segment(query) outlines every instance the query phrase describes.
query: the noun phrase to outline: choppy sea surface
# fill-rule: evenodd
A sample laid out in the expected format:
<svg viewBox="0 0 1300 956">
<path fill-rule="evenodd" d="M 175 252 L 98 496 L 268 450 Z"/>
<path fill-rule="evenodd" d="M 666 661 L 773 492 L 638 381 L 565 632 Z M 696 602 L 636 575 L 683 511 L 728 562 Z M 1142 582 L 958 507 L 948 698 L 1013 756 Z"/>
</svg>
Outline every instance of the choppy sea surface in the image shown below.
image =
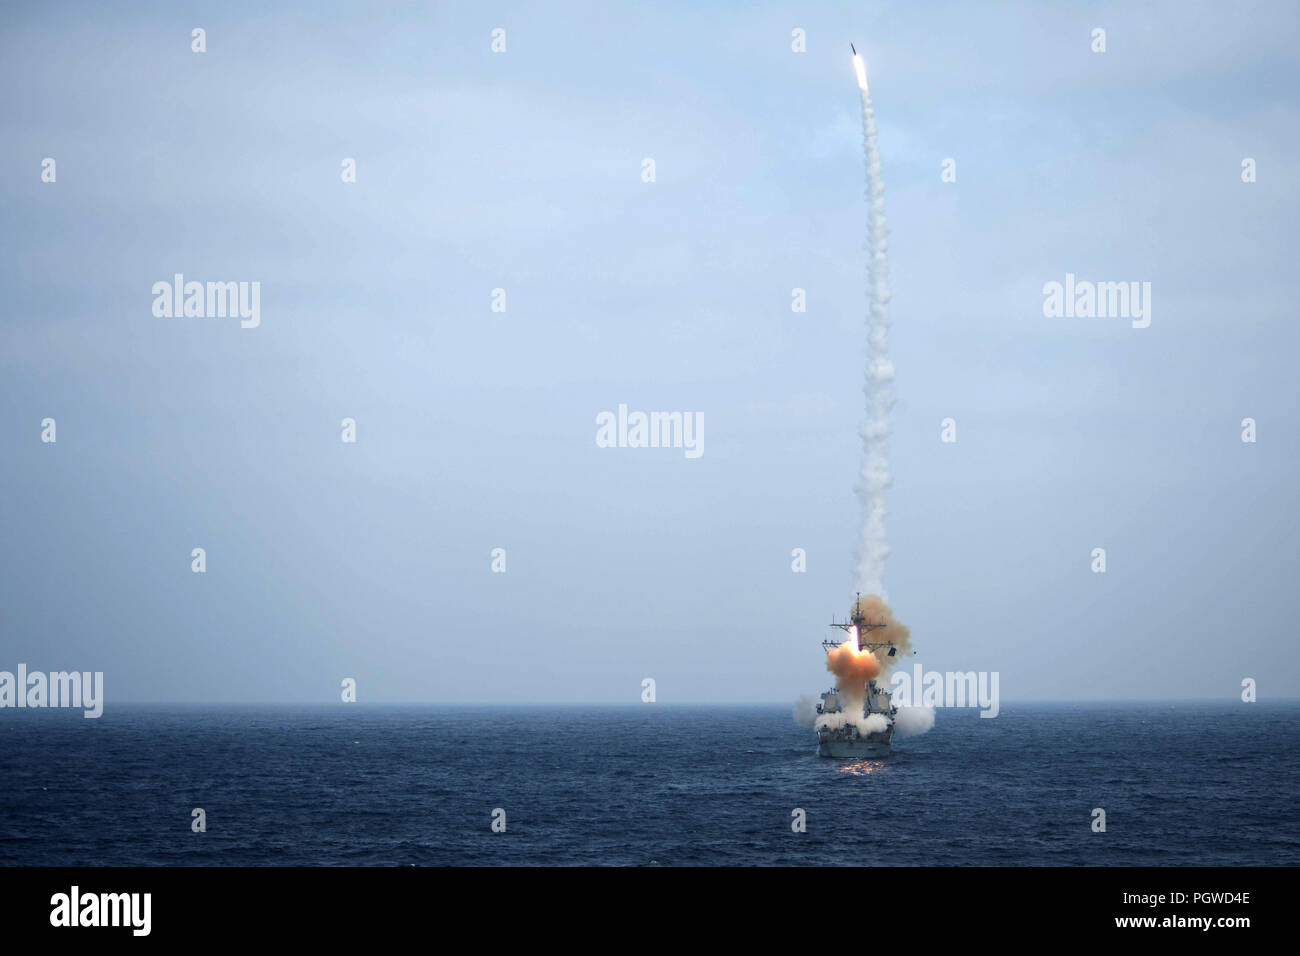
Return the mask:
<svg viewBox="0 0 1300 956">
<path fill-rule="evenodd" d="M 895 740 L 894 753 L 880 760 L 848 761 L 817 757 L 813 731 L 794 724 L 789 707 L 383 707 L 340 704 L 328 709 L 299 708 L 118 706 L 89 721 L 78 711 L 0 710 L 0 864 L 9 865 L 1079 865 L 1300 864 L 1300 705 L 1166 703 L 1005 705 L 997 719 L 980 719 L 974 710 L 941 710 L 930 734 Z M 191 832 L 193 809 L 206 811 L 206 833 Z M 1093 832 L 1094 807 L 1105 810 L 1106 832 Z M 495 809 L 505 810 L 505 833 L 491 830 Z M 791 829 L 796 808 L 806 815 L 806 833 Z"/>
</svg>

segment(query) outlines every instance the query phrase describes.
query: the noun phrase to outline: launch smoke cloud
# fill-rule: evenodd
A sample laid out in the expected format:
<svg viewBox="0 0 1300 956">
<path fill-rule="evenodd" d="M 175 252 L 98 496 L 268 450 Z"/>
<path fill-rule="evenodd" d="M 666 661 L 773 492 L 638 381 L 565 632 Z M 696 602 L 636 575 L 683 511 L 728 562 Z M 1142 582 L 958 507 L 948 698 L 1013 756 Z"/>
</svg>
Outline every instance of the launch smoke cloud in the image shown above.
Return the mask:
<svg viewBox="0 0 1300 956">
<path fill-rule="evenodd" d="M 898 704 L 895 716 L 895 730 L 898 735 L 906 737 L 920 735 L 930 730 L 934 725 L 935 713 L 932 707 L 920 707 L 902 704 Z"/>
<path fill-rule="evenodd" d="M 827 670 L 835 675 L 837 688 L 844 699 L 852 706 L 860 710 L 863 702 L 866 683 L 879 675 L 881 671 L 880 663 L 872 652 L 859 650 L 854 637 L 828 652 L 825 665 Z"/>
<path fill-rule="evenodd" d="M 880 660 L 881 671 L 886 673 L 907 654 L 912 651 L 910 629 L 895 619 L 891 610 L 881 597 L 872 594 L 862 596 L 857 599 L 855 606 L 866 620 L 880 626 L 870 631 L 865 638 L 859 635 L 860 639 L 866 639 L 891 644 L 896 652 L 893 656 L 882 656 Z"/>
<path fill-rule="evenodd" d="M 875 733 L 884 733 L 888 728 L 889 724 L 884 715 L 877 713 L 865 714 L 859 711 L 841 712 L 822 715 L 817 720 L 815 726 L 817 730 L 837 730 L 847 726 L 854 726 L 862 736 L 866 736 Z"/>
<path fill-rule="evenodd" d="M 801 727 L 810 728 L 814 727 L 817 719 L 817 698 L 811 695 L 801 694 L 793 708 L 793 716 L 796 723 Z"/>
</svg>

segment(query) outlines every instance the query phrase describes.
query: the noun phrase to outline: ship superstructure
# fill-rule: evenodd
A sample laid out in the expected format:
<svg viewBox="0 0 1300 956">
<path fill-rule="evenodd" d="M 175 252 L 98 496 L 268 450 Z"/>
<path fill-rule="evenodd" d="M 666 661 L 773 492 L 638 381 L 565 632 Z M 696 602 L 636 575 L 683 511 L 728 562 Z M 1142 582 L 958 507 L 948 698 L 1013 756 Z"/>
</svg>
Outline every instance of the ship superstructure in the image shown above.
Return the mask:
<svg viewBox="0 0 1300 956">
<path fill-rule="evenodd" d="M 815 724 L 819 743 L 818 752 L 821 756 L 858 758 L 883 755 L 890 750 L 897 708 L 892 704 L 891 695 L 882 680 L 873 679 L 865 682 L 860 697 L 834 689 L 823 694 L 816 708 L 817 718 Z M 843 622 L 832 619 L 831 626 L 847 632 L 860 651 L 870 651 L 886 665 L 896 656 L 897 648 L 889 641 L 870 641 L 870 634 L 887 626 L 882 622 L 871 622 L 863 611 L 859 594 L 849 619 Z M 824 640 L 821 645 L 828 653 L 841 645 L 840 641 Z"/>
</svg>

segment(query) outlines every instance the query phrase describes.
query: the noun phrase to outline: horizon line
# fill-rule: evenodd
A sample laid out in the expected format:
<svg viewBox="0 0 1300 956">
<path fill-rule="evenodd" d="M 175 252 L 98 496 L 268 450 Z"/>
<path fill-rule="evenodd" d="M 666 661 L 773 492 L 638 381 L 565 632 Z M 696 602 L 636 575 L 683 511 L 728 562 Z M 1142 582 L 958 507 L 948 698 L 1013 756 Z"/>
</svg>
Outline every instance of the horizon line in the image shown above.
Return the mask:
<svg viewBox="0 0 1300 956">
<path fill-rule="evenodd" d="M 792 707 L 792 702 L 767 700 L 735 701 L 656 701 L 652 702 L 595 700 L 585 701 L 424 700 L 332 701 L 310 700 L 163 700 L 132 699 L 113 702 L 115 706 L 256 706 L 273 707 L 316 706 L 491 707 L 643 707 L 648 705 L 714 707 Z M 1112 704 L 1247 703 L 1234 696 L 1224 697 L 1095 698 L 1001 698 L 1000 704 Z M 1250 703 L 1298 703 L 1300 699 L 1299 695 L 1258 700 Z M 47 710 L 67 709 L 46 707 L 19 707 L 11 705 L 2 709 Z M 941 706 L 935 709 L 951 710 L 978 709 L 969 707 Z"/>
</svg>

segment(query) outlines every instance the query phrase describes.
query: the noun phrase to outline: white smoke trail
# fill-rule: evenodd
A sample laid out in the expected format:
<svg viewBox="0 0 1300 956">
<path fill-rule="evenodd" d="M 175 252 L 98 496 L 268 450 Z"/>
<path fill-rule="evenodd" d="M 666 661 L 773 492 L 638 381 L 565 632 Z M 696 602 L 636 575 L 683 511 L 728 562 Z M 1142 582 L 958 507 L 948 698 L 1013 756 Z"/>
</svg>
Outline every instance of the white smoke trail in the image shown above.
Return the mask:
<svg viewBox="0 0 1300 956">
<path fill-rule="evenodd" d="M 865 378 L 866 417 L 862 430 L 864 454 L 857 491 L 863 505 L 863 526 L 858 568 L 858 590 L 888 600 L 883 585 L 884 567 L 889 548 L 886 540 L 884 490 L 891 482 L 888 457 L 889 415 L 895 400 L 893 388 L 894 368 L 888 357 L 889 301 L 884 185 L 873 108 L 862 68 L 859 75 L 866 173 L 868 267 L 870 298 L 868 329 L 869 355 Z"/>
</svg>

